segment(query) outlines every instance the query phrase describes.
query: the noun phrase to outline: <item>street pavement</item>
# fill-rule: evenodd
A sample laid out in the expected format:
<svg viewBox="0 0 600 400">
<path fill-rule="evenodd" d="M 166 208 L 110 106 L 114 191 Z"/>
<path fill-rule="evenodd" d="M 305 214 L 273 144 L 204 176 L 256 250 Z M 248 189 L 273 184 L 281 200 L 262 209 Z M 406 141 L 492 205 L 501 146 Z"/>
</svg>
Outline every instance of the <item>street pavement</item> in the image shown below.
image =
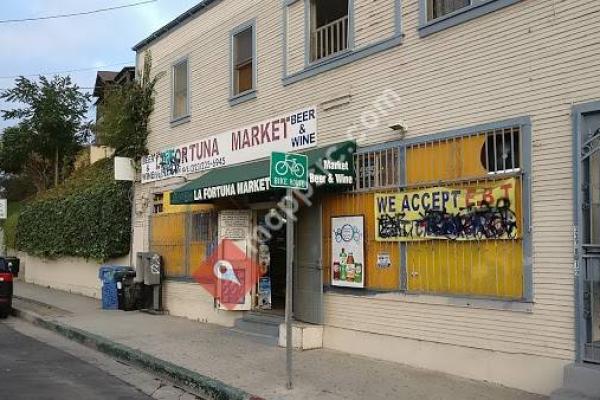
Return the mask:
<svg viewBox="0 0 600 400">
<path fill-rule="evenodd" d="M 479 382 L 393 363 L 322 349 L 294 353 L 294 389 L 290 391 L 285 386 L 285 351 L 258 337 L 220 326 L 205 324 L 170 316 L 155 316 L 137 312 L 102 311 L 97 300 L 20 282 L 15 284 L 15 307 L 32 312 L 56 323 L 86 332 L 151 356 L 270 400 L 303 400 L 308 399 L 331 400 L 385 400 L 389 399 L 418 400 L 541 400 L 546 397 L 483 382 Z"/>
<path fill-rule="evenodd" d="M 13 330 L 6 322 L 0 322 L 0 399 L 22 400 L 51 400 L 55 399 L 68 400 L 77 400 L 84 399 L 91 400 L 102 399 L 145 400 L 151 398 L 137 389 L 110 375 L 95 366 L 85 362 L 67 353 Z"/>
</svg>

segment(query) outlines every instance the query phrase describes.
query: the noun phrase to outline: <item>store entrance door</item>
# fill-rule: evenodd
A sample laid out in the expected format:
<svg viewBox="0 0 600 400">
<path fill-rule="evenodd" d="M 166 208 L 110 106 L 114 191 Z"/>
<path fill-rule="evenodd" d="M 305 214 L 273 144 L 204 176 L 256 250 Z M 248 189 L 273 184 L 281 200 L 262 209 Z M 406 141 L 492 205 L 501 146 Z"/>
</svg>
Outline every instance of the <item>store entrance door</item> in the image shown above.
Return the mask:
<svg viewBox="0 0 600 400">
<path fill-rule="evenodd" d="M 578 228 L 579 235 L 576 235 L 576 251 L 578 256 L 576 270 L 579 275 L 577 299 L 580 327 L 580 358 L 584 361 L 594 363 L 600 363 L 600 109 L 594 107 L 578 115 L 576 122 L 579 129 L 576 131 L 578 147 L 578 173 L 575 174 L 577 181 L 576 200 Z"/>
<path fill-rule="evenodd" d="M 308 323 L 319 324 L 323 323 L 323 285 L 322 240 L 322 209 L 320 203 L 316 203 L 311 206 L 301 208 L 297 215 L 295 239 L 294 286 L 293 294 L 294 319 Z"/>
<path fill-rule="evenodd" d="M 262 311 L 282 316 L 285 308 L 286 272 L 286 226 L 284 222 L 279 229 L 270 229 L 267 225 L 269 210 L 257 210 L 257 226 L 265 228 L 265 232 L 270 232 L 270 238 L 259 244 L 258 255 L 258 267 L 260 276 L 257 291 L 257 300 L 256 309 Z"/>
</svg>

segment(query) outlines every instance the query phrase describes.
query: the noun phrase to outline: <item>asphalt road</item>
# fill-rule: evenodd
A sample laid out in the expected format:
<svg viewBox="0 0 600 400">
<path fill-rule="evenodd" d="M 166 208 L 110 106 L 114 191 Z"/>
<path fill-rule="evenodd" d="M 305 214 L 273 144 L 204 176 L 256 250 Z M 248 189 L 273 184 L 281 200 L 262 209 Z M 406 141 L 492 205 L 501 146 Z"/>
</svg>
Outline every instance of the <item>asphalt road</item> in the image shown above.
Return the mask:
<svg viewBox="0 0 600 400">
<path fill-rule="evenodd" d="M 101 399 L 120 400 L 146 400 L 150 398 L 135 388 L 108 374 L 100 369 L 73 356 L 15 331 L 0 320 L 0 400 L 97 400 Z"/>
</svg>

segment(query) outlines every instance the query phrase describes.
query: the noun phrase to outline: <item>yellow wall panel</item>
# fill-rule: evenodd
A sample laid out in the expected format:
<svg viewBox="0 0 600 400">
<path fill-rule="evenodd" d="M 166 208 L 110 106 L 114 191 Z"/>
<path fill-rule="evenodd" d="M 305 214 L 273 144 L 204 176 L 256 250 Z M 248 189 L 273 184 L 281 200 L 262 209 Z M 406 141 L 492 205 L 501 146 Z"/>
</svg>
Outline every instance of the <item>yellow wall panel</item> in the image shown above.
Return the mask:
<svg viewBox="0 0 600 400">
<path fill-rule="evenodd" d="M 425 143 L 408 148 L 406 156 L 407 163 L 406 176 L 408 185 L 438 181 L 458 179 L 468 177 L 483 176 L 487 174 L 481 161 L 481 151 L 485 142 L 485 135 L 472 136 Z"/>
<path fill-rule="evenodd" d="M 325 284 L 329 284 L 331 280 L 331 217 L 357 215 L 363 215 L 365 219 L 365 284 L 367 288 L 381 290 L 399 290 L 399 274 L 400 268 L 399 245 L 394 243 L 375 242 L 374 197 L 373 193 L 353 194 L 348 193 L 339 195 L 331 195 L 323 198 L 323 240 L 324 278 Z M 389 253 L 391 261 L 391 266 L 387 268 L 377 268 L 377 255 L 383 252 Z"/>
<path fill-rule="evenodd" d="M 407 281 L 409 291 L 425 293 L 462 295 L 514 299 L 523 298 L 523 259 L 522 240 L 487 240 L 460 242 L 445 240 L 433 240 L 407 244 Z M 487 138 L 484 134 L 418 145 L 407 149 L 407 165 L 406 173 L 408 185 L 429 185 L 433 182 L 475 178 L 467 183 L 447 183 L 443 185 L 451 187 L 476 186 L 485 179 L 487 172 L 481 161 L 481 154 Z M 526 228 L 522 226 L 522 188 L 521 181 L 518 177 L 515 196 L 516 200 L 515 209 L 519 239 Z"/>
<path fill-rule="evenodd" d="M 186 215 L 181 213 L 179 214 L 156 214 L 151 217 L 151 235 L 150 250 L 159 253 L 162 257 L 166 276 L 173 277 L 178 277 L 185 276 L 185 244 L 186 222 Z"/>
<path fill-rule="evenodd" d="M 407 254 L 408 290 L 412 292 L 439 294 L 466 295 L 497 298 L 518 299 L 522 297 L 523 286 L 522 265 L 522 246 L 520 240 L 488 240 L 463 242 L 444 240 L 433 240 L 424 242 L 415 242 L 407 245 Z"/>
</svg>

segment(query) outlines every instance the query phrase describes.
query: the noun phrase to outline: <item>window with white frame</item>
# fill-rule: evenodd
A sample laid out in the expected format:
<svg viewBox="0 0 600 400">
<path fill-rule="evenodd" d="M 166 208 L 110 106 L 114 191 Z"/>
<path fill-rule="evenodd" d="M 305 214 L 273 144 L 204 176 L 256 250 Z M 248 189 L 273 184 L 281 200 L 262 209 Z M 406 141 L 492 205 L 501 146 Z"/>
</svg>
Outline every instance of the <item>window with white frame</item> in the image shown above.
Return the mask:
<svg viewBox="0 0 600 400">
<path fill-rule="evenodd" d="M 234 34 L 232 39 L 233 41 L 232 49 L 233 53 L 232 57 L 233 61 L 233 96 L 238 95 L 255 89 L 255 61 L 254 56 L 255 52 L 254 45 L 254 26 L 249 26 L 243 30 Z"/>
<path fill-rule="evenodd" d="M 189 115 L 189 63 L 187 59 L 185 59 L 174 65 L 172 71 L 173 90 L 172 119 L 177 120 L 185 117 Z"/>
<path fill-rule="evenodd" d="M 461 9 L 469 6 L 472 4 L 472 0 L 427 0 L 427 20 L 430 21 L 444 16 L 452 13 Z"/>
<path fill-rule="evenodd" d="M 350 30 L 349 9 L 349 0 L 311 0 L 310 5 L 310 61 L 316 61 L 328 57 L 345 50 L 349 47 L 349 34 Z"/>
</svg>

